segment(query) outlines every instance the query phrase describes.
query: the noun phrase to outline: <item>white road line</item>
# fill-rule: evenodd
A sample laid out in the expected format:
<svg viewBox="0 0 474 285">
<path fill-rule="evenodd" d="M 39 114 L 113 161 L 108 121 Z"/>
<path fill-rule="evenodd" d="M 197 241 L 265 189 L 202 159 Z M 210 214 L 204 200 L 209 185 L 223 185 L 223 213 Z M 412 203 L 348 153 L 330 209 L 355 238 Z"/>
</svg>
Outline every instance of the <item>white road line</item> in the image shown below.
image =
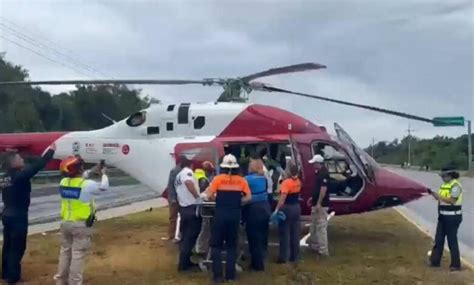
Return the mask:
<svg viewBox="0 0 474 285">
<path fill-rule="evenodd" d="M 409 217 L 399 209 L 395 207 L 394 209 L 403 217 L 412 224 L 423 233 L 432 239 L 434 239 L 433 238 L 429 232 L 429 231 L 425 229 L 415 221 Z M 474 264 L 471 263 L 464 258 L 462 256 L 461 259 L 462 261 L 469 269 L 474 270 Z M 446 245 L 445 248 L 445 249 L 449 251 L 449 249 Z"/>
</svg>

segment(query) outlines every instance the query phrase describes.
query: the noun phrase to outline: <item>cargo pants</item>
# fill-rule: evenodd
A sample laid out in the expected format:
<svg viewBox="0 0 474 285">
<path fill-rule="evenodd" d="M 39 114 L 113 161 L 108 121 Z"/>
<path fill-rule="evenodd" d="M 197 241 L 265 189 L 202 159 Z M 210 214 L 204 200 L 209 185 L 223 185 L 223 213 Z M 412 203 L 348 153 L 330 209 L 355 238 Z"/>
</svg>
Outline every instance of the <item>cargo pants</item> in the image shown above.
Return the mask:
<svg viewBox="0 0 474 285">
<path fill-rule="evenodd" d="M 91 248 L 91 239 L 93 231 L 91 227 L 86 227 L 85 222 L 67 222 L 63 221 L 60 226 L 61 238 L 61 245 L 58 269 L 58 273 L 55 275 L 56 285 L 83 285 L 83 273 L 85 262 L 86 253 Z"/>
<path fill-rule="evenodd" d="M 308 243 L 311 249 L 315 250 L 321 255 L 329 256 L 328 246 L 327 227 L 328 223 L 327 219 L 328 215 L 328 208 L 324 207 L 317 209 L 314 205 L 311 210 L 311 217 L 310 236 L 308 239 Z"/>
</svg>

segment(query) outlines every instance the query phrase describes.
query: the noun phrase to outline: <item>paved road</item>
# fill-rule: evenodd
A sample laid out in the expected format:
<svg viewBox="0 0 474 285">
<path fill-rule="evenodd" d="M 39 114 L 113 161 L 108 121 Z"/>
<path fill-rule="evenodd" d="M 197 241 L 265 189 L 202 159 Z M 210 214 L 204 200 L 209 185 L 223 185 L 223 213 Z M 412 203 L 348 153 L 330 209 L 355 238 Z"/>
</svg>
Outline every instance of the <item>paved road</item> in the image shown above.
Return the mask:
<svg viewBox="0 0 474 285">
<path fill-rule="evenodd" d="M 101 210 L 125 205 L 140 201 L 153 199 L 159 197 L 157 193 L 142 185 L 129 185 L 127 186 L 118 186 L 112 187 L 101 195 L 96 198 L 98 209 Z M 32 190 L 32 200 L 29 215 L 30 224 L 34 224 L 51 222 L 59 219 L 59 209 L 60 205 L 59 196 L 57 193 L 57 187 L 46 187 L 44 188 Z M 3 209 L 3 205 L 0 201 L 0 205 Z"/>
<path fill-rule="evenodd" d="M 474 264 L 474 178 L 462 177 L 460 180 L 464 188 L 463 197 L 463 222 L 460 227 L 458 237 L 461 244 L 461 252 L 467 260 Z M 435 232 L 437 220 L 437 203 L 433 198 L 428 196 L 407 204 L 403 207 L 400 207 L 400 209 L 424 228 L 433 236 Z M 421 183 L 432 189 L 437 191 L 442 182 L 439 176 L 435 173 L 423 172 L 395 168 L 391 170 Z"/>
</svg>

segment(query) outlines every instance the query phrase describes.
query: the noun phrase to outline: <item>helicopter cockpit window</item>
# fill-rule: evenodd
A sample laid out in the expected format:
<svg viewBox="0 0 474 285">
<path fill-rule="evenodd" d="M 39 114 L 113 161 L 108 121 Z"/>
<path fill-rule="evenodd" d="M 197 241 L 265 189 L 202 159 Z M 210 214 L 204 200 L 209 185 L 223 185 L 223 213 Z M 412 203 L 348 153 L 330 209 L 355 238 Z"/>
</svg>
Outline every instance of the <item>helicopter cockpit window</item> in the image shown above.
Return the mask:
<svg viewBox="0 0 474 285">
<path fill-rule="evenodd" d="M 349 155 L 341 149 L 329 143 L 321 141 L 317 141 L 312 143 L 313 155 L 319 154 L 325 158 L 325 164 L 330 174 L 329 190 L 331 198 L 346 198 L 353 199 L 363 188 L 363 180 Z"/>
<path fill-rule="evenodd" d="M 146 112 L 144 111 L 140 111 L 142 112 L 138 112 L 130 116 L 126 121 L 127 125 L 131 127 L 136 127 L 141 125 L 145 122 L 146 118 Z"/>
</svg>

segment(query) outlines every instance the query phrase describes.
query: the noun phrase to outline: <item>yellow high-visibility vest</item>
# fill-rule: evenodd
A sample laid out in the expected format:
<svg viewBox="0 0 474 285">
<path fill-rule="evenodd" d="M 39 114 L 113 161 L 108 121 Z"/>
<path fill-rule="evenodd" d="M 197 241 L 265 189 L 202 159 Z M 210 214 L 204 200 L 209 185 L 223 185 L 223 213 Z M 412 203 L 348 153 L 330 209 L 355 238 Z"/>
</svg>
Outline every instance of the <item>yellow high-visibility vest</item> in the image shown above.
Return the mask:
<svg viewBox="0 0 474 285">
<path fill-rule="evenodd" d="M 456 206 L 461 206 L 462 204 L 462 199 L 463 197 L 462 192 L 462 187 L 458 180 L 454 179 L 450 181 L 450 182 L 442 184 L 438 192 L 441 197 L 447 198 L 451 198 L 451 193 L 453 186 L 457 186 L 461 188 L 461 192 L 456 201 L 457 202 L 453 204 Z M 451 205 L 451 204 L 440 201 L 440 205 Z"/>
<path fill-rule="evenodd" d="M 79 178 L 63 178 L 60 183 L 61 205 L 61 219 L 64 221 L 69 221 L 73 222 L 80 221 L 86 221 L 93 212 L 95 208 L 94 201 L 92 200 L 89 202 L 84 202 L 80 200 L 81 193 L 83 189 L 83 185 L 86 179 L 78 177 Z"/>
<path fill-rule="evenodd" d="M 202 169 L 198 169 L 200 168 L 196 169 L 195 168 L 194 174 L 195 180 L 199 182 L 200 179 L 203 178 L 208 179 L 208 178 L 205 171 Z"/>
</svg>

